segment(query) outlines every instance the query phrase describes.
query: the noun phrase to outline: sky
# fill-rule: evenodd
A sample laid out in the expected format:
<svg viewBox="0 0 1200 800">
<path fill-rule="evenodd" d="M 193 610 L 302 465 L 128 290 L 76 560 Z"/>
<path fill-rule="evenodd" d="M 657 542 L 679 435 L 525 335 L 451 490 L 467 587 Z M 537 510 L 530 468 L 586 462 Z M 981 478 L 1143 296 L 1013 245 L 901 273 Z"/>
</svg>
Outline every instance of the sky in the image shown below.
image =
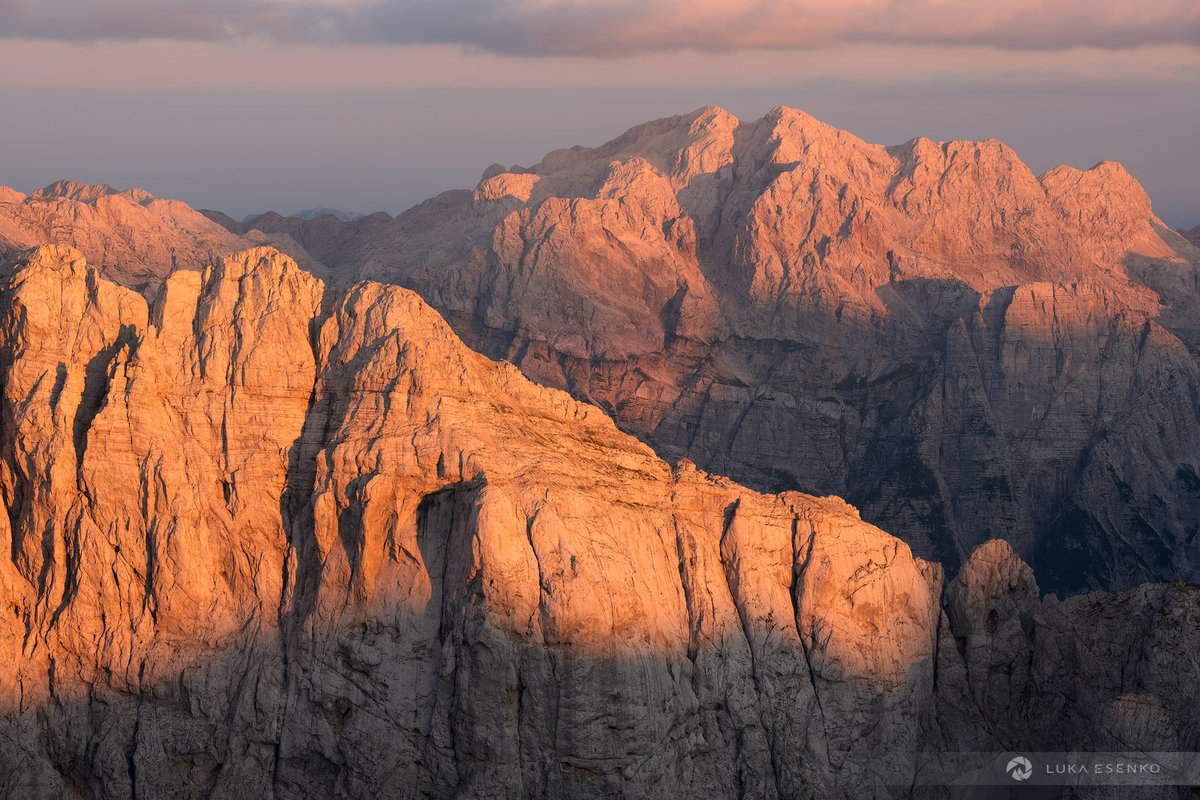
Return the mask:
<svg viewBox="0 0 1200 800">
<path fill-rule="evenodd" d="M 1160 216 L 1172 226 L 1200 224 L 1200 2 L 1193 0 L 723 0 L 0 0 L 0 183 L 27 191 L 62 177 L 142 189 L 240 217 L 269 209 L 285 213 L 316 206 L 396 213 L 444 189 L 472 187 L 489 163 L 531 164 L 556 147 L 599 144 L 638 123 L 714 103 L 750 120 L 781 104 L 797 107 L 871 141 L 894 145 L 922 135 L 937 139 L 998 137 L 1011 145 L 1036 172 L 1064 163 L 1084 168 L 1104 159 L 1123 162 L 1146 187 Z"/>
</svg>

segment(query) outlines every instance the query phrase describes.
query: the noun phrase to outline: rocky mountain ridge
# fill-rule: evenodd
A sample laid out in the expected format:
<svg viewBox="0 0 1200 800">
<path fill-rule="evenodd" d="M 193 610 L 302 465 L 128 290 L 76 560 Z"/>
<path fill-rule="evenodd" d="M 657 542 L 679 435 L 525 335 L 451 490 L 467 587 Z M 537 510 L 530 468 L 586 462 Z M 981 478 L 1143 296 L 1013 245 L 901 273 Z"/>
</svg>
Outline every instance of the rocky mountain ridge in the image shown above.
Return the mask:
<svg viewBox="0 0 1200 800">
<path fill-rule="evenodd" d="M 1145 192 L 1122 166 L 1106 161 L 1086 170 L 1063 166 L 1036 176 L 1001 142 L 939 142 L 919 138 L 894 147 L 871 144 L 793 109 L 781 108 L 752 123 L 712 107 L 642 125 L 599 147 L 554 151 L 533 167 L 489 167 L 475 191 L 446 192 L 396 218 L 348 224 L 275 223 L 343 281 L 366 277 L 412 288 L 439 310 L 470 346 L 492 357 L 512 360 L 528 377 L 595 403 L 669 459 L 683 457 L 761 490 L 795 489 L 844 496 L 875 523 L 899 532 L 922 555 L 955 569 L 985 539 L 1004 537 L 1055 590 L 1067 593 L 1200 575 L 1200 485 L 1197 351 L 1200 250 L 1157 220 Z"/>
<path fill-rule="evenodd" d="M 171 272 L 185 265 L 203 264 L 266 241 L 264 235 L 256 231 L 233 231 L 180 201 L 160 198 L 138 188 L 121 191 L 107 185 L 60 180 L 27 195 L 7 187 L 0 187 L 0 253 L 14 254 L 31 247 L 46 244 L 62 244 L 78 248 L 91 262 L 102 266 L 104 276 L 127 287 L 153 292 Z M 314 274 L 324 274 L 324 267 L 294 243 L 284 242 L 276 235 L 271 243 L 288 252 Z"/>
<path fill-rule="evenodd" d="M 9 188 L 0 193 L 0 248 L 13 252 L 41 244 L 60 243 L 77 247 L 96 263 L 105 265 L 105 274 L 111 279 L 129 286 L 155 286 L 168 274 L 182 264 L 198 264 L 249 246 L 253 242 L 237 237 L 180 202 L 160 199 L 138 188 L 122 192 L 105 185 L 96 185 L 60 180 L 26 196 Z"/>
<path fill-rule="evenodd" d="M 1068 599 L 1042 598 L 1030 570 L 999 540 L 979 548 L 947 587 L 939 570 L 836 498 L 759 494 L 680 462 L 673 468 L 595 409 L 471 351 L 415 293 L 372 282 L 332 291 L 277 250 L 255 248 L 167 278 L 152 301 L 105 278 L 72 248 L 45 245 L 5 264 L 0 292 L 0 492 L 6 557 L 0 560 L 0 651 L 17 669 L 1 676 L 0 788 L 9 797 L 639 797 L 822 798 L 834 796 L 941 796 L 921 789 L 923 754 L 1029 748 L 1196 750 L 1191 714 L 1200 685 L 1198 587 L 1183 583 Z"/>
</svg>

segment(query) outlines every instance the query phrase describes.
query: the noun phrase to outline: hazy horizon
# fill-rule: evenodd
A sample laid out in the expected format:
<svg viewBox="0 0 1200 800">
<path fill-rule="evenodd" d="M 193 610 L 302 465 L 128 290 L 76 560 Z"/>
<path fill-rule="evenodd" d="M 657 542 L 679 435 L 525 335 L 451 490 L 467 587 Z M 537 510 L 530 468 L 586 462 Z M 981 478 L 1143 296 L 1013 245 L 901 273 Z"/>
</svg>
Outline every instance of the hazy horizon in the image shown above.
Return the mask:
<svg viewBox="0 0 1200 800">
<path fill-rule="evenodd" d="M 1064 163 L 1084 169 L 1102 160 L 1120 161 L 1144 184 L 1160 217 L 1175 227 L 1200 224 L 1200 164 L 1194 148 L 1200 128 L 1200 9 L 1182 0 L 1139 5 L 1123 0 L 1025 4 L 982 12 L 971 3 L 891 0 L 854 4 L 791 0 L 780 4 L 711 3 L 625 2 L 456 3 L 277 0 L 214 4 L 96 0 L 79 3 L 0 0 L 0 99 L 9 120 L 0 137 L 10 159 L 0 172 L 0 183 L 26 192 L 60 178 L 132 186 L 239 217 L 268 210 L 286 213 L 316 206 L 397 213 L 443 190 L 472 187 L 491 162 L 532 164 L 553 148 L 600 144 L 639 123 L 713 104 L 751 120 L 777 105 L 795 106 L 869 141 L 896 145 L 920 135 L 939 140 L 999 138 L 1014 148 L 1036 173 Z"/>
</svg>

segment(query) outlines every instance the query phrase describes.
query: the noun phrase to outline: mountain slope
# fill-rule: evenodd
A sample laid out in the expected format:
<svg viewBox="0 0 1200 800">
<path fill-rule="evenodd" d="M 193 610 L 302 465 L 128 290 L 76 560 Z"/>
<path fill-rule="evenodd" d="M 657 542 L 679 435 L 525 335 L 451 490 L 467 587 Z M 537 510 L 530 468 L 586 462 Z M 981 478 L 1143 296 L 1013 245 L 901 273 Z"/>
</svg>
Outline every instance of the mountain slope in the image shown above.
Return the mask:
<svg viewBox="0 0 1200 800">
<path fill-rule="evenodd" d="M 0 776 L 4 796 L 359 798 L 386 796 L 731 797 L 906 796 L 922 781 L 922 751 L 1079 748 L 1195 750 L 1197 587 L 1183 583 L 1059 601 L 1040 597 L 1031 573 L 1002 541 L 980 548 L 943 594 L 941 572 L 835 498 L 759 494 L 681 463 L 673 469 L 598 411 L 467 349 L 428 305 L 406 290 L 369 282 L 334 292 L 273 249 L 259 248 L 221 260 L 203 272 L 176 271 L 152 302 L 103 278 L 72 248 L 43 247 L 6 266 L 0 297 L 0 492 L 6 557 L 0 560 L 0 652 L 16 669 L 3 674 Z"/>
<path fill-rule="evenodd" d="M 1145 192 L 1123 168 L 1107 161 L 1085 171 L 1063 166 L 1036 177 L 1003 143 L 913 141 L 893 148 L 870 144 L 792 109 L 778 109 L 757 122 L 742 122 L 719 108 L 641 125 L 601 147 L 555 151 L 532 168 L 491 168 L 474 192 L 448 192 L 392 220 L 357 228 L 336 223 L 295 236 L 338 273 L 393 282 L 414 289 L 438 309 L 471 346 L 493 357 L 513 360 L 527 376 L 598 404 L 668 458 L 684 457 L 760 489 L 795 489 L 846 496 L 872 521 L 902 533 L 917 552 L 956 568 L 983 540 L 1002 536 L 1035 565 L 1051 588 L 1069 592 L 1200 575 L 1200 485 L 1197 352 L 1200 324 L 1195 315 L 1200 251 L 1156 220 Z"/>
</svg>

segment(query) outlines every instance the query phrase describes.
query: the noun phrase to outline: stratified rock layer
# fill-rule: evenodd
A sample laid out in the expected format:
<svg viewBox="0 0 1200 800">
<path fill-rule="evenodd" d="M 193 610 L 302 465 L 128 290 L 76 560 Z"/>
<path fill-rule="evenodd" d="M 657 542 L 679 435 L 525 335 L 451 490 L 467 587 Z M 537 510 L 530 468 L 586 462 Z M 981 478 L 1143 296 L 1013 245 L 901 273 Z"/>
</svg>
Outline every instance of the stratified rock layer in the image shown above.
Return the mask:
<svg viewBox="0 0 1200 800">
<path fill-rule="evenodd" d="M 1200 251 L 1156 220 L 1145 192 L 1121 165 L 1105 161 L 1087 170 L 1059 167 L 1037 177 L 1003 143 L 913 141 L 893 148 L 868 143 L 793 109 L 779 108 L 757 122 L 741 122 L 722 109 L 708 109 L 643 125 L 600 147 L 556 151 L 532 168 L 490 167 L 475 192 L 448 192 L 392 220 L 291 222 L 281 227 L 339 274 L 390 281 L 414 289 L 440 311 L 471 347 L 513 361 L 531 378 L 596 403 L 667 458 L 686 457 L 761 490 L 794 489 L 845 496 L 870 520 L 902 535 L 919 553 L 955 568 L 984 540 L 1004 537 L 1054 589 L 1070 592 L 1200 575 L 1200 421 L 1197 417 Z"/>
<path fill-rule="evenodd" d="M 1178 584 L 1068 600 L 1042 599 L 1029 571 L 1002 541 L 981 547 L 943 594 L 942 573 L 837 498 L 758 494 L 681 462 L 673 469 L 597 410 L 467 349 L 437 314 L 409 290 L 367 282 L 335 293 L 273 249 L 250 249 L 197 272 L 174 272 L 152 302 L 103 278 L 74 250 L 51 245 L 10 264 L 0 298 L 0 493 L 6 558 L 0 559 L 0 652 L 14 668 L 0 676 L 0 796 L 29 798 L 638 797 L 814 798 L 907 795 L 920 780 L 921 753 L 1043 745 L 1086 748 L 1116 739 L 1129 748 L 1188 750 L 1200 746 L 1189 718 L 1200 676 L 1196 586 Z"/>
</svg>

